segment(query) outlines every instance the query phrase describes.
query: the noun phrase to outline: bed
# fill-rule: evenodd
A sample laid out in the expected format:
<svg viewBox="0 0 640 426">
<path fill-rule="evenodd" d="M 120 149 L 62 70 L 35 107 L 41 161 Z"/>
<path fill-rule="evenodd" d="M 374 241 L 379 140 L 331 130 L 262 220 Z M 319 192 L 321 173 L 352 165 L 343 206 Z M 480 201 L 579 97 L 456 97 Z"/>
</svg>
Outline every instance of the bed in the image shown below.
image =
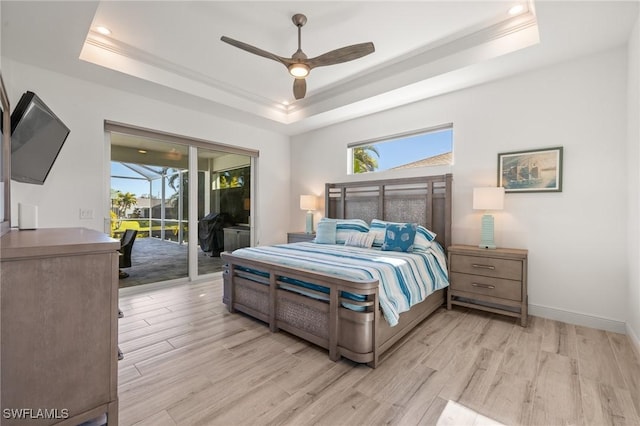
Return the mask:
<svg viewBox="0 0 640 426">
<path fill-rule="evenodd" d="M 353 276 L 332 269 L 326 270 L 304 262 L 290 253 L 309 253 L 308 262 L 314 262 L 315 246 L 322 246 L 319 263 L 325 262 L 330 257 L 369 257 L 369 261 L 379 263 L 364 249 L 304 242 L 263 248 L 243 249 L 221 255 L 225 265 L 223 274 L 224 288 L 223 301 L 231 312 L 239 311 L 267 323 L 272 332 L 283 330 L 329 350 L 329 359 L 337 360 L 343 357 L 375 368 L 389 348 L 444 303 L 445 283 L 430 284 L 433 291 L 422 301 L 414 305 L 407 311 L 393 315 L 386 310 L 389 304 L 380 288 L 385 285 L 384 271 L 377 275 L 368 269 L 366 274 Z M 436 176 L 330 184 L 325 185 L 325 217 L 348 221 L 359 219 L 367 223 L 380 222 L 416 223 L 435 233 L 435 240 L 443 249 L 451 245 L 451 214 L 452 174 Z M 440 269 L 446 275 L 446 265 L 436 256 L 430 261 L 434 270 Z M 394 258 L 392 252 L 383 252 L 386 258 Z M 442 251 L 434 242 L 432 251 Z M 345 269 L 359 269 L 346 263 Z"/>
</svg>

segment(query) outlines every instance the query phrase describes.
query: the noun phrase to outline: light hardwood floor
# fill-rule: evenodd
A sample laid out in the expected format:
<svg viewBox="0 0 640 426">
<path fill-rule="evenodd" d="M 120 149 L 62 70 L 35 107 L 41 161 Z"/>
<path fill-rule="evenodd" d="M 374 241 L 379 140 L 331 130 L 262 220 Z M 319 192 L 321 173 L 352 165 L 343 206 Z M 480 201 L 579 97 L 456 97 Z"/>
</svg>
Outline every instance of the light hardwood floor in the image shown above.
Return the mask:
<svg viewBox="0 0 640 426">
<path fill-rule="evenodd" d="M 126 356 L 119 364 L 120 423 L 124 425 L 211 425 L 302 424 L 354 425 L 358 424 L 441 425 L 483 424 L 482 416 L 507 425 L 640 425 L 640 362 L 626 336 L 531 316 L 528 328 L 521 328 L 514 319 L 465 309 L 439 310 L 393 348 L 387 359 L 375 370 L 343 360 L 336 363 L 329 360 L 326 351 L 285 333 L 271 333 L 264 324 L 239 314 L 229 314 L 222 303 L 222 280 L 217 279 L 212 282 L 186 285 L 121 296 L 120 307 L 126 316 L 119 323 L 119 343 Z M 450 417 L 450 400 L 470 410 Z"/>
</svg>

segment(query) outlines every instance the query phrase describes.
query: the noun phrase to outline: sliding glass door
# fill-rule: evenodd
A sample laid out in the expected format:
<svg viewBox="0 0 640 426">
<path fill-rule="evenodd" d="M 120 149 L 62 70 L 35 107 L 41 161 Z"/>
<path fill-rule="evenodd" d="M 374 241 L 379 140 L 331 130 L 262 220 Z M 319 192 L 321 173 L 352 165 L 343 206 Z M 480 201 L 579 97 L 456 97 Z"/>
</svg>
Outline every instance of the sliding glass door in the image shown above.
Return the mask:
<svg viewBox="0 0 640 426">
<path fill-rule="evenodd" d="M 159 141 L 137 141 L 133 138 L 114 134 L 111 139 L 110 219 L 110 232 L 112 237 L 121 238 L 127 230 L 136 230 L 136 238 L 132 248 L 132 265 L 121 271 L 120 287 L 128 287 L 155 282 L 188 278 L 188 208 L 185 181 L 188 170 L 188 147 L 177 144 L 170 144 Z"/>
<path fill-rule="evenodd" d="M 197 152 L 198 188 L 198 234 L 200 253 L 198 264 L 198 275 L 202 275 L 212 272 L 220 271 L 222 266 L 220 257 L 220 253 L 225 250 L 230 251 L 250 244 L 251 173 L 251 157 L 233 153 L 229 153 L 198 147 Z"/>
<path fill-rule="evenodd" d="M 171 144 L 161 139 L 108 130 L 111 158 L 110 171 L 110 234 L 117 239 L 128 229 L 136 229 L 137 235 L 132 252 L 132 266 L 123 270 L 128 277 L 120 279 L 120 287 L 124 287 L 178 279 L 194 280 L 222 270 L 221 252 L 250 245 L 251 239 L 252 171 L 253 158 L 239 150 L 219 148 L 215 143 L 210 149 L 206 144 L 178 140 L 173 136 Z"/>
</svg>

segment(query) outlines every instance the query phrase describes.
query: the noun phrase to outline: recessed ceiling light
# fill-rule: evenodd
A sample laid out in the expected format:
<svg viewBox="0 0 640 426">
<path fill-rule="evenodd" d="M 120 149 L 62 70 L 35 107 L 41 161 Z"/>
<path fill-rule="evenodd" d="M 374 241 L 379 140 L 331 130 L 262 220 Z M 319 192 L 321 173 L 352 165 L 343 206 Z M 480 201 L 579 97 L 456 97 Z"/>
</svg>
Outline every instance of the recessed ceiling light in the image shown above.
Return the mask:
<svg viewBox="0 0 640 426">
<path fill-rule="evenodd" d="M 142 154 L 146 154 L 148 152 L 145 150 L 140 149 L 140 150 L 137 151 Z"/>
<path fill-rule="evenodd" d="M 97 32 L 103 35 L 109 35 L 112 33 L 110 29 L 106 27 L 102 26 L 98 26 L 94 28 Z"/>
<path fill-rule="evenodd" d="M 508 10 L 508 14 L 512 16 L 518 15 L 524 11 L 524 6 L 521 4 L 519 4 L 512 7 Z"/>
</svg>

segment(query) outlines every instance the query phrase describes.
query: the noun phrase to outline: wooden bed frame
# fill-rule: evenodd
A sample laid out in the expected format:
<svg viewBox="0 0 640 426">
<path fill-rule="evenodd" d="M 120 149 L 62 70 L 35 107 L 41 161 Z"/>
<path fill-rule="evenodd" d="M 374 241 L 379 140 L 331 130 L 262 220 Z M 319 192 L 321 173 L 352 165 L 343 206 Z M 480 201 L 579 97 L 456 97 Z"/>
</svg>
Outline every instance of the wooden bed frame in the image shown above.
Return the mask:
<svg viewBox="0 0 640 426">
<path fill-rule="evenodd" d="M 444 303 L 444 289 L 439 290 L 401 315 L 398 325 L 390 327 L 380 312 L 378 294 L 379 281 L 349 281 L 320 273 L 259 261 L 243 259 L 226 252 L 221 255 L 226 265 L 223 273 L 224 287 L 223 301 L 231 312 L 240 311 L 267 323 L 273 333 L 281 329 L 327 349 L 331 360 L 337 361 L 341 356 L 375 368 L 385 351 Z M 325 184 L 325 208 L 326 218 L 360 218 L 370 223 L 373 218 L 398 222 L 416 222 L 437 233 L 437 241 L 446 249 L 451 243 L 451 218 L 452 174 L 438 176 L 332 184 Z M 280 277 L 294 278 L 329 288 L 329 302 L 314 299 L 280 288 Z M 343 301 L 361 306 L 364 311 L 354 311 L 341 307 L 343 291 L 365 296 L 363 302 Z M 244 271 L 237 266 L 263 271 L 268 276 L 261 276 Z"/>
</svg>

